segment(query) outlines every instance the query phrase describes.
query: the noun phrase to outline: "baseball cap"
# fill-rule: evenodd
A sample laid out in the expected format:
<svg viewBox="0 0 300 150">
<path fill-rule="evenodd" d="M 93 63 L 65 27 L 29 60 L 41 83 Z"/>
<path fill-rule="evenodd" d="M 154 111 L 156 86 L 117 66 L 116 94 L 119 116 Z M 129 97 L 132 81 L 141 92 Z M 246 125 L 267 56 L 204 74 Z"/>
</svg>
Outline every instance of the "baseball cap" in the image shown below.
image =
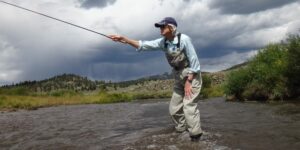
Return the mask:
<svg viewBox="0 0 300 150">
<path fill-rule="evenodd" d="M 164 25 L 170 24 L 175 25 L 177 28 L 177 23 L 175 19 L 171 17 L 165 17 L 164 19 L 159 22 L 154 24 L 156 28 L 157 26 L 157 28 L 159 27 L 166 26 Z"/>
</svg>

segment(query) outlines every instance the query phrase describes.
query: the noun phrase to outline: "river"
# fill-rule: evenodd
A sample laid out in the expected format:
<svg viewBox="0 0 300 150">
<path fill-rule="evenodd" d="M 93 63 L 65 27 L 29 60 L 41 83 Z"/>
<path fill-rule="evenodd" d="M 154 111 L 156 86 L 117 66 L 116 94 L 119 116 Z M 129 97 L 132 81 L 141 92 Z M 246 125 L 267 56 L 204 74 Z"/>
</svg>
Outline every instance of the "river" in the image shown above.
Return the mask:
<svg viewBox="0 0 300 150">
<path fill-rule="evenodd" d="M 249 150 L 296 150 L 300 149 L 300 103 L 279 103 L 271 104 L 252 102 L 227 102 L 222 98 L 214 98 L 199 101 L 199 107 L 201 114 L 201 119 L 202 127 L 205 132 L 200 142 L 190 142 L 187 134 L 179 134 L 174 132 L 173 125 L 168 114 L 168 105 L 169 101 L 164 100 L 137 101 L 128 103 L 106 104 L 98 105 L 94 104 L 86 105 L 73 105 L 43 108 L 31 111 L 21 110 L 14 112 L 4 112 L 0 113 L 0 149 L 19 150 L 39 149 L 44 150 L 51 149 L 60 150 L 80 150 L 84 149 L 91 150 L 105 149 L 120 150 L 138 150 L 151 149 L 182 150 L 180 149 L 195 150 L 201 149 L 208 150 L 228 150 L 232 149 Z"/>
</svg>

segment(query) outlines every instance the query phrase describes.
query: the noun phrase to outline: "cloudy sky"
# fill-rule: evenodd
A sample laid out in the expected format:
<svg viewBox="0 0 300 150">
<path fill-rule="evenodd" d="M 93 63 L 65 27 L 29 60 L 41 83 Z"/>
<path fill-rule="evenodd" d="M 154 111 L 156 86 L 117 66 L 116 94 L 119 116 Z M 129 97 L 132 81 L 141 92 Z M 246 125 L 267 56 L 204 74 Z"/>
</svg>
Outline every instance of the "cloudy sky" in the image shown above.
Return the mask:
<svg viewBox="0 0 300 150">
<path fill-rule="evenodd" d="M 255 55 L 258 49 L 270 43 L 278 42 L 286 37 L 288 33 L 298 32 L 300 27 L 300 0 L 195 0 L 62 0 L 6 0 L 6 1 L 80 25 L 105 34 L 121 34 L 137 40 L 149 40 L 160 38 L 160 31 L 154 27 L 154 23 L 167 16 L 176 17 L 179 31 L 190 36 L 196 49 L 201 65 L 202 71 L 218 71 L 243 62 Z M 97 80 L 111 80 L 116 81 L 134 79 L 145 76 L 170 72 L 170 69 L 162 51 L 137 53 L 134 48 L 120 43 L 116 43 L 102 36 L 28 12 L 0 3 L 0 85 L 14 83 L 26 80 L 39 80 L 65 73 L 72 73 L 84 76 Z"/>
</svg>

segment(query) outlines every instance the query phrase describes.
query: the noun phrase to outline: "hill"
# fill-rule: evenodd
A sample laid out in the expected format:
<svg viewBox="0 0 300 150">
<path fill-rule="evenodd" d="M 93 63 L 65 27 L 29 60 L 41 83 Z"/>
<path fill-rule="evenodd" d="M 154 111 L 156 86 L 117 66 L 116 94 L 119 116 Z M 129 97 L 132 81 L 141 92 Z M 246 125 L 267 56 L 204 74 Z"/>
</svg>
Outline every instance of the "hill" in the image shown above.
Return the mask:
<svg viewBox="0 0 300 150">
<path fill-rule="evenodd" d="M 96 84 L 95 82 L 90 80 L 86 77 L 82 77 L 74 74 L 64 74 L 56 76 L 55 76 L 51 78 L 39 81 L 26 81 L 13 85 L 8 85 L 1 87 L 4 88 L 8 88 L 23 87 L 33 92 L 48 92 L 58 90 L 65 90 L 84 91 L 95 90 L 96 88 Z"/>
<path fill-rule="evenodd" d="M 222 71 L 226 71 L 224 72 L 229 71 L 235 70 L 241 68 L 242 68 L 248 65 L 250 63 L 248 61 L 241 63 L 233 66 Z"/>
<path fill-rule="evenodd" d="M 162 91 L 172 91 L 174 81 L 172 73 L 165 72 L 165 73 L 158 75 L 154 75 L 141 78 L 134 80 L 125 81 L 117 82 L 107 82 L 99 80 L 93 81 L 88 79 L 88 78 L 73 74 L 64 74 L 55 76 L 48 79 L 43 80 L 39 81 L 26 81 L 22 82 L 12 85 L 5 85 L 0 88 L 11 88 L 22 87 L 27 89 L 33 92 L 48 92 L 60 90 L 85 91 L 103 90 L 115 92 L 145 92 L 149 91 L 153 92 Z M 209 80 L 209 84 L 216 85 L 222 84 L 225 80 L 226 74 L 232 70 L 238 69 L 247 65 L 247 62 L 240 64 L 236 65 L 224 70 L 217 72 L 209 73 L 211 72 L 202 72 L 202 75 L 206 83 L 207 77 Z"/>
</svg>

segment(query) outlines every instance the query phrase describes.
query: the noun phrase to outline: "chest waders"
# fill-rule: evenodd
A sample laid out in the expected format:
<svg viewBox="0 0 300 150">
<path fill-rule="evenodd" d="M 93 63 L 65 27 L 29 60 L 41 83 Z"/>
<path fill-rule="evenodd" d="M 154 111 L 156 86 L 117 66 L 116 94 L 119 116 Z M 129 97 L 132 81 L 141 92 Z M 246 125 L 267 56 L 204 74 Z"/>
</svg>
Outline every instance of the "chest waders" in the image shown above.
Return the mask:
<svg viewBox="0 0 300 150">
<path fill-rule="evenodd" d="M 167 39 L 164 40 L 164 48 L 168 50 L 167 51 L 165 54 L 169 64 L 170 64 L 170 66 L 174 68 L 174 69 L 178 71 L 190 66 L 189 60 L 188 60 L 185 48 L 184 47 L 181 51 L 180 46 L 181 33 L 180 32 L 177 36 L 178 38 L 178 42 L 176 46 L 176 50 L 175 51 L 169 52 L 168 47 Z"/>
<path fill-rule="evenodd" d="M 189 69 L 186 67 L 190 67 L 190 63 L 186 54 L 186 50 L 183 45 L 183 49 L 180 49 L 180 33 L 176 36 L 178 36 L 178 42 L 176 46 L 176 52 L 175 47 L 171 47 L 165 42 L 164 48 L 167 49 L 166 56 L 170 65 L 176 70 L 173 72 L 175 81 L 173 89 L 173 93 L 170 101 L 169 108 L 169 112 L 173 121 L 175 125 L 176 132 L 183 132 L 188 131 L 192 140 L 195 137 L 200 137 L 203 132 L 201 128 L 200 117 L 200 112 L 198 108 L 198 101 L 197 97 L 201 90 L 202 85 L 201 74 L 199 73 L 195 74 L 193 79 L 191 83 L 191 87 L 192 93 L 190 98 L 186 97 L 185 92 L 185 85 L 187 77 L 188 71 Z"/>
</svg>

